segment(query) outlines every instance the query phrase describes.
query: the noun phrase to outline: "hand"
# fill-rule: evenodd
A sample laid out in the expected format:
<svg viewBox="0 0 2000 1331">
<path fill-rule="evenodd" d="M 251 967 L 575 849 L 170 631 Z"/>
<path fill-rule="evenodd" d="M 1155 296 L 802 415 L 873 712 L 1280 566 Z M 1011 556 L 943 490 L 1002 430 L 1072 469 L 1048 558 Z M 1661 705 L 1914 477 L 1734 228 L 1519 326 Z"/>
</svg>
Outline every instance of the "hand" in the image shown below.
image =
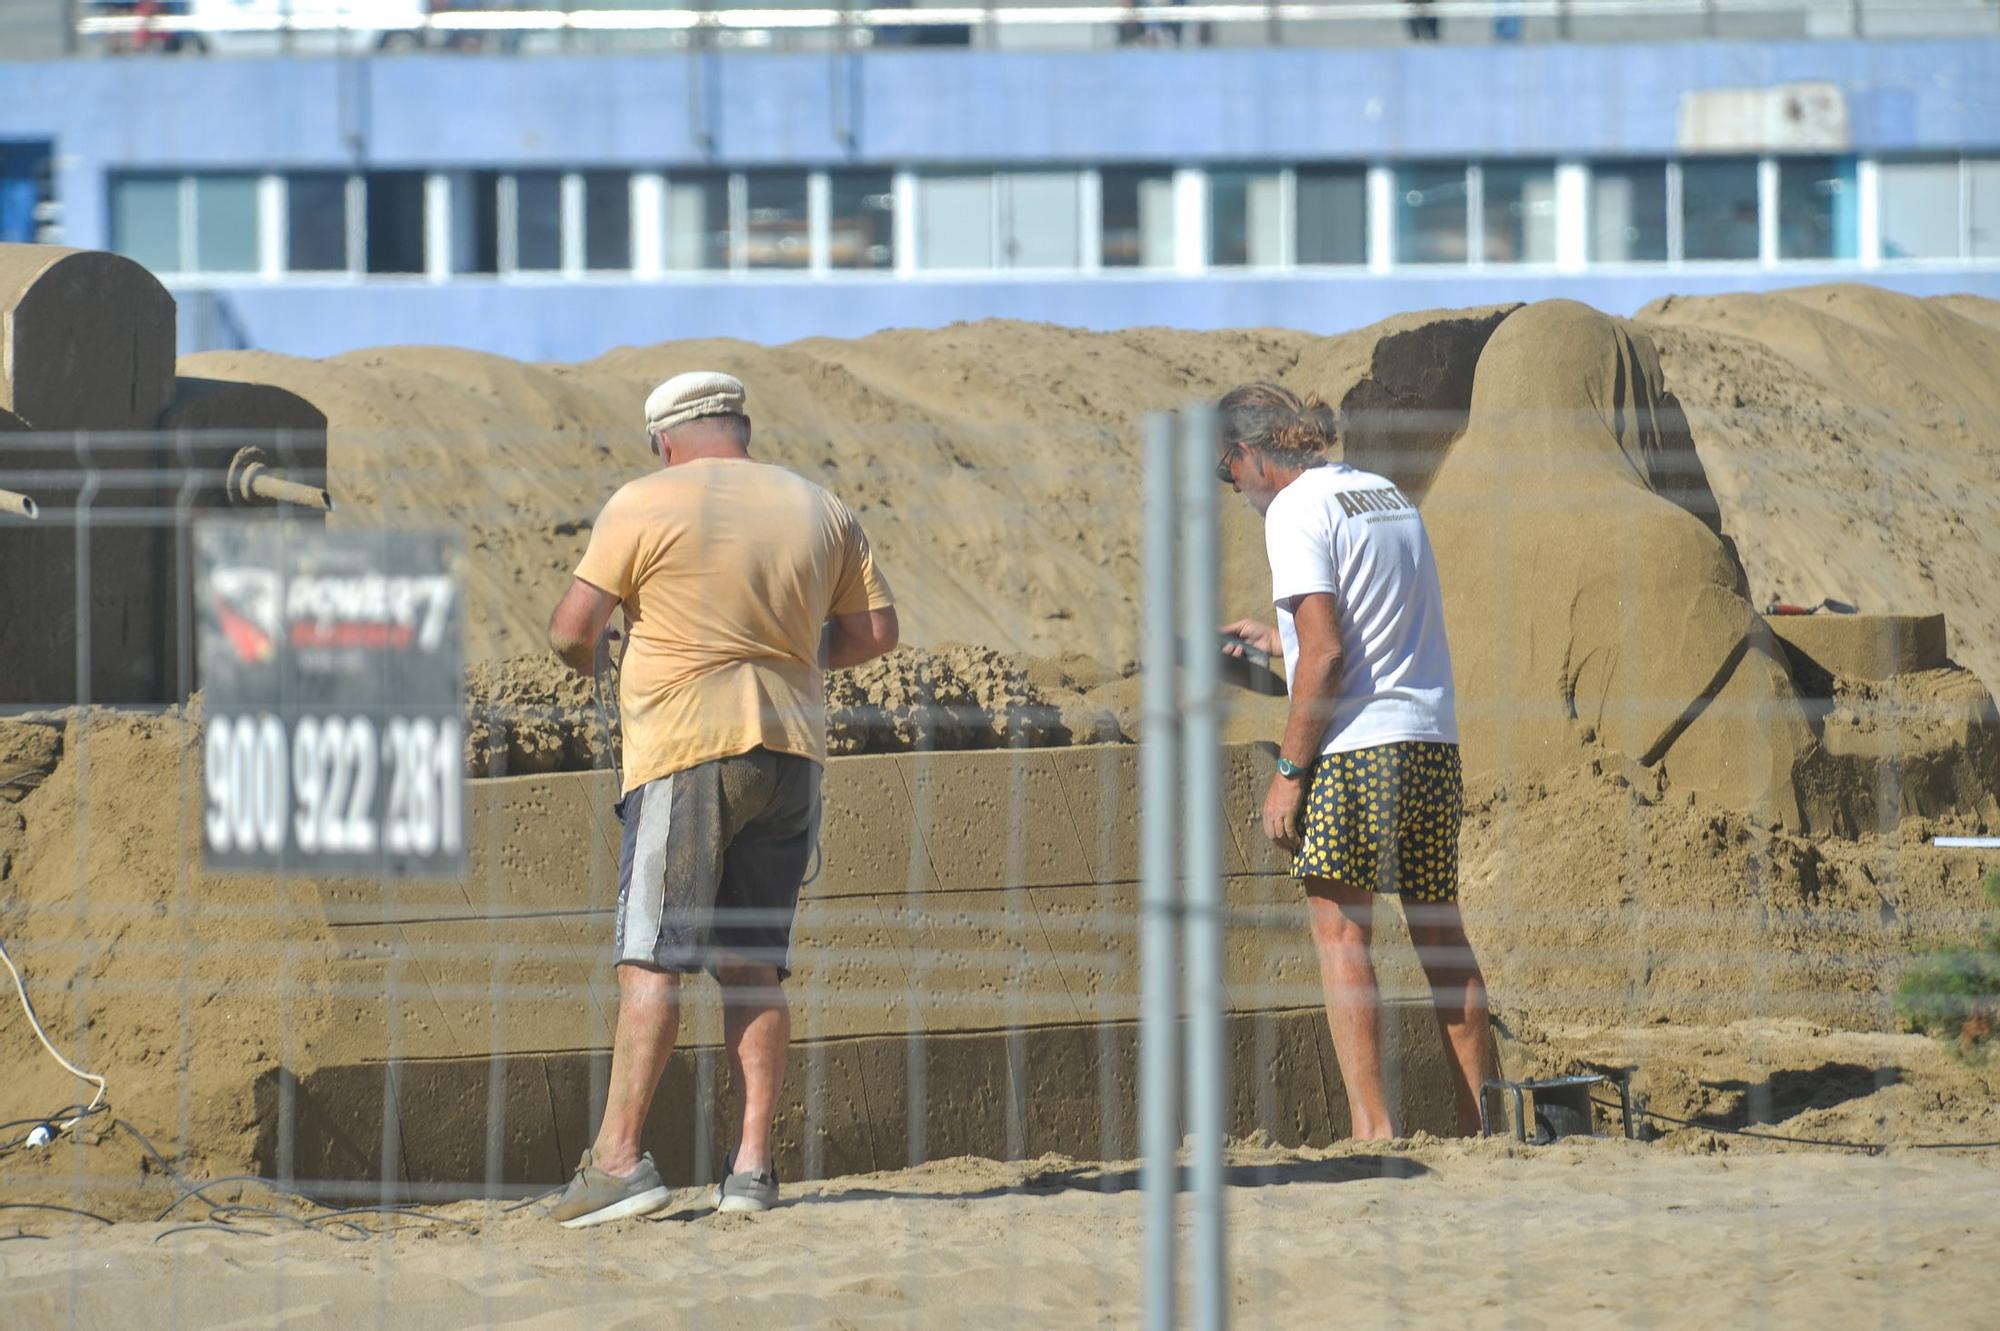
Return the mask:
<svg viewBox="0 0 2000 1331">
<path fill-rule="evenodd" d="M 1296 851 L 1301 843 L 1303 814 L 1307 796 L 1307 781 L 1274 775 L 1264 804 L 1262 817 L 1264 833 L 1274 844 L 1287 851 Z"/>
<path fill-rule="evenodd" d="M 1282 643 L 1277 629 L 1274 625 L 1247 618 L 1222 626 L 1219 632 L 1240 639 L 1270 656 L 1278 656 L 1282 650 Z M 1223 647 L 1225 654 L 1240 658 L 1245 654 L 1239 645 L 1231 643 Z"/>
</svg>

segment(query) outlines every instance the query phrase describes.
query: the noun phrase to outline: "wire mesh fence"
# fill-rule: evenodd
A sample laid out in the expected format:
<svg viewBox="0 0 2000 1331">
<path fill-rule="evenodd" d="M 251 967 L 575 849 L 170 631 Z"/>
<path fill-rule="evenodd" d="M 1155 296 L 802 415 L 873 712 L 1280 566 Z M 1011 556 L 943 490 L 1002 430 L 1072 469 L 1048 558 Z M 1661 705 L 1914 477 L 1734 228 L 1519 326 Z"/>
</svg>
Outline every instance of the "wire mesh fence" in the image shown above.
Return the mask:
<svg viewBox="0 0 2000 1331">
<path fill-rule="evenodd" d="M 1449 1154 L 1459 1109 L 1420 912 L 1379 896 L 1372 917 L 1382 1061 L 1400 1146 L 1358 1145 L 1329 1009 L 1355 1000 L 1327 982 L 1306 896 L 1260 819 L 1288 706 L 1282 691 L 1144 603 L 1162 552 L 1221 589 L 1194 621 L 1268 612 L 1269 578 L 1257 516 L 1218 485 L 1219 518 L 1143 539 L 1141 500 L 1162 469 L 1137 440 L 1079 431 L 1064 461 L 1029 457 L 973 483 L 948 442 L 909 427 L 902 463 L 823 454 L 807 432 L 774 431 L 759 448 L 849 496 L 923 645 L 830 678 L 824 798 L 789 955 L 790 1052 L 772 1145 L 797 1226 L 757 1259 L 778 1319 L 819 1320 L 854 1301 L 885 1321 L 1037 1324 L 1079 1312 L 1127 1323 L 1172 1245 L 1143 1247 L 1138 1161 L 1215 1199 L 1212 1281 L 1180 1292 L 1191 1318 L 1296 1321 L 1322 1286 L 1273 1278 L 1354 1195 L 1356 1266 L 1329 1285 L 1384 1322 L 1424 1321 L 1424 1246 L 1479 1232 L 1486 1274 L 1468 1287 L 1551 1313 L 1523 1272 L 1593 1226 L 1608 1263 L 1654 1295 L 1685 1276 L 1650 1200 L 1665 1162 L 1778 1146 L 1738 1131 L 1892 1155 L 1863 1185 L 1782 1156 L 1742 1196 L 1879 1246 L 1865 1313 L 1932 1306 L 1915 1262 L 1977 1206 L 1912 1148 L 1998 1138 L 1986 1072 L 1896 1033 L 1893 986 L 1912 956 L 1979 930 L 1978 853 L 1950 856 L 1932 838 L 2000 831 L 2000 720 L 1929 615 L 1763 614 L 1765 593 L 1728 542 L 1761 487 L 1790 484 L 1777 460 L 1694 453 L 1707 419 L 1653 429 L 1630 403 L 1577 422 L 1545 413 L 1352 416 L 1348 456 L 1402 486 L 1437 540 L 1466 736 L 1462 900 L 1496 1010 L 1496 1077 L 1608 1076 L 1574 1118 L 1498 1095 L 1483 1104 L 1496 1134 L 1658 1139 L 1551 1158 L 1602 1172 L 1578 1193 L 1548 1191 L 1530 1156 Z M 485 1299 L 435 1305 L 449 1324 L 505 1321 L 522 1311 L 504 1276 L 561 1241 L 539 1209 L 590 1143 L 607 1097 L 621 993 L 612 964 L 622 859 L 615 699 L 541 653 L 539 634 L 608 494 L 640 470 L 636 440 L 579 437 L 561 465 L 507 459 L 508 439 L 380 434 L 310 432 L 1 436 L 0 584 L 0 932 L 24 989 L 0 1028 L 11 1072 L 0 1109 L 1 1223 L 84 1262 L 100 1245 L 366 1241 L 376 1320 L 408 1319 L 437 1275 L 411 1236 L 438 1230 Z M 199 640 L 216 591 L 198 575 L 197 529 L 211 521 L 279 523 L 286 532 L 443 530 L 465 611 L 463 871 L 437 877 L 275 868 L 222 874 L 203 866 L 216 750 Z M 703 1212 L 736 1144 L 743 1095 L 718 987 L 697 977 L 681 987 L 678 1038 L 644 1134 L 683 1221 Z M 1152 897 L 1160 920 L 1206 929 L 1200 966 L 1142 967 L 1148 819 L 1212 857 L 1215 900 Z M 333 1249 L 287 1247 L 267 1264 L 269 1315 L 311 1317 Z M 658 1222 L 678 1268 L 746 1262 L 741 1229 Z M 1140 1051 L 1149 1013 L 1154 1050 L 1187 1048 L 1209 1115 L 1173 1113 Z M 1145 651 L 1232 674 L 1167 700 L 1143 698 Z M 1178 780 L 1144 767 L 1162 722 L 1193 715 Z M 166 1324 L 217 1321 L 217 1307 L 176 1268 Z M 1736 1276 L 1798 1268 L 1747 1225 Z M 1470 1174 L 1460 1211 L 1427 1211 L 1417 1180 Z M 1206 1124 L 1216 1150 L 1180 1174 L 1168 1143 Z M 101 1101 L 40 1049 L 29 999 L 52 1051 L 108 1082 Z M 622 1258 L 569 1258 L 568 1280 L 601 1281 Z M 44 1283 L 47 1315 L 94 1306 Z M 626 1295 L 603 1287 L 580 1302 L 626 1316 Z M 1866 1186 L 1844 1209 L 1811 1194 L 1817 1186 Z M 1222 450 L 1203 435 L 1183 495 Z M 995 441 L 1049 427 L 982 422 Z"/>
</svg>

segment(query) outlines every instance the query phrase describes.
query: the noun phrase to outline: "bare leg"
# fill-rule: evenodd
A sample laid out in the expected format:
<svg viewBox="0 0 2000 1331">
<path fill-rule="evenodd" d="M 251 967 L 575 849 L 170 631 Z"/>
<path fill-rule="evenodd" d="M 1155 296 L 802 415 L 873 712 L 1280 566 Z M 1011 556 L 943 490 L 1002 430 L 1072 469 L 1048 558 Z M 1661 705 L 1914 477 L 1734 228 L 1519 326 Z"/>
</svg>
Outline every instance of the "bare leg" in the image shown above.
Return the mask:
<svg viewBox="0 0 2000 1331">
<path fill-rule="evenodd" d="M 1395 1133 L 1384 1090 L 1379 1025 L 1381 1008 L 1378 984 L 1369 952 L 1372 930 L 1372 898 L 1364 891 L 1335 880 L 1311 878 L 1304 880 L 1331 1035 L 1350 1106 L 1353 1137 L 1360 1140 L 1389 1140 Z"/>
<path fill-rule="evenodd" d="M 591 1153 L 595 1167 L 617 1177 L 629 1174 L 639 1165 L 641 1135 L 661 1076 L 674 1049 L 679 1019 L 679 975 L 627 963 L 618 965 L 620 999 L 605 1113 Z"/>
<path fill-rule="evenodd" d="M 1464 930 L 1461 913 L 1456 903 L 1408 903 L 1406 909 L 1411 936 L 1431 988 L 1439 1024 L 1452 1067 L 1460 1135 L 1474 1135 L 1482 1129 L 1479 1088 L 1489 1078 L 1490 1050 L 1488 999 L 1483 975 Z"/>
<path fill-rule="evenodd" d="M 791 1025 L 789 1007 L 775 967 L 740 961 L 725 961 L 716 967 L 724 1001 L 724 1037 L 734 1080 L 744 1099 L 733 1168 L 738 1172 L 771 1173 L 771 1131 L 787 1062 Z"/>
</svg>

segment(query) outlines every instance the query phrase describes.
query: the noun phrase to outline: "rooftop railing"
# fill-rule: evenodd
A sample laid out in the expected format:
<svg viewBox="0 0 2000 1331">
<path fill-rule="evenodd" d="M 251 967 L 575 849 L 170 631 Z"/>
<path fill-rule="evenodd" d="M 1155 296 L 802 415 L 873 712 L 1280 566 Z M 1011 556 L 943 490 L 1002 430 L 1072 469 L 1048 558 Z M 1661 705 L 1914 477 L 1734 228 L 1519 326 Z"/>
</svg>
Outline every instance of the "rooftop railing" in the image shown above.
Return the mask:
<svg viewBox="0 0 2000 1331">
<path fill-rule="evenodd" d="M 1725 37 L 1766 39 L 2000 35 L 2000 0 L 1353 0 L 1312 3 L 1074 4 L 909 7 L 583 8 L 427 7 L 421 3 L 290 4 L 274 0 L 220 12 L 181 0 L 139 6 L 116 0 L 78 21 L 79 34 L 105 49 L 264 54 L 450 49 L 471 52 L 609 51 L 671 48 L 826 49 L 913 46 L 1081 49 L 1133 46 L 1367 45 L 1427 41 L 1675 40 Z"/>
</svg>

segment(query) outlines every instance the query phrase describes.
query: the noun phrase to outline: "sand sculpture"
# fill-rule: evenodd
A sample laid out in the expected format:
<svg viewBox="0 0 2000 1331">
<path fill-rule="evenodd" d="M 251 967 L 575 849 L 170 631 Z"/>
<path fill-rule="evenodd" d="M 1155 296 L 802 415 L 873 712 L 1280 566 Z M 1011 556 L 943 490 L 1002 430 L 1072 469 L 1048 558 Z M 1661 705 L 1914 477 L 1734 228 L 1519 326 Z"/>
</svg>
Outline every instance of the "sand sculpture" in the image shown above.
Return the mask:
<svg viewBox="0 0 2000 1331">
<path fill-rule="evenodd" d="M 1717 529 L 1716 509 L 1676 408 L 1665 395 L 1655 354 L 1643 331 L 1577 304 L 1557 301 L 1523 308 L 1502 323 L 1480 356 L 1467 427 L 1439 470 L 1424 506 L 1445 589 L 1468 764 L 1476 769 L 1532 772 L 1572 764 L 1579 738 L 1596 738 L 1643 767 L 1669 762 L 1675 779 L 1732 807 L 1763 811 L 1796 829 L 1803 822 L 1791 774 L 1813 741 L 1774 641 L 1748 602 L 1741 568 Z"/>
<path fill-rule="evenodd" d="M 39 430 L 150 430 L 170 399 L 175 352 L 175 305 L 167 290 L 144 267 L 116 255 L 48 246 L 0 244 L 0 404 Z"/>
<path fill-rule="evenodd" d="M 44 515 L 34 524 L 0 520 L 0 661 L 0 702 L 143 701 L 167 698 L 169 619 L 162 612 L 168 575 L 151 520 L 115 514 L 155 509 L 165 501 L 151 441 L 113 434 L 80 447 L 68 432 L 149 430 L 172 394 L 175 335 L 173 299 L 145 268 L 114 255 L 44 246 L 0 245 L 0 406 L 41 437 L 6 445 L 0 467 L 19 476 Z M 91 577 L 77 578 L 79 509 L 90 533 L 81 546 Z M 79 668 L 78 640 L 88 641 L 88 662 Z M 101 469 L 100 484 L 85 485 L 90 467 Z"/>
<path fill-rule="evenodd" d="M 183 698 L 194 683 L 179 631 L 191 588 L 189 553 L 173 514 L 251 503 L 310 499 L 325 468 L 325 416 L 302 399 L 271 386 L 174 377 L 175 304 L 147 270 L 119 256 L 44 246 L 0 245 L 0 428 L 33 431 L 0 454 L 0 471 L 23 479 L 0 489 L 27 492 L 44 519 L 27 526 L 16 512 L 0 514 L 0 662 L 0 703 L 169 702 Z M 314 481 L 313 492 L 285 490 L 286 470 Z"/>
</svg>

